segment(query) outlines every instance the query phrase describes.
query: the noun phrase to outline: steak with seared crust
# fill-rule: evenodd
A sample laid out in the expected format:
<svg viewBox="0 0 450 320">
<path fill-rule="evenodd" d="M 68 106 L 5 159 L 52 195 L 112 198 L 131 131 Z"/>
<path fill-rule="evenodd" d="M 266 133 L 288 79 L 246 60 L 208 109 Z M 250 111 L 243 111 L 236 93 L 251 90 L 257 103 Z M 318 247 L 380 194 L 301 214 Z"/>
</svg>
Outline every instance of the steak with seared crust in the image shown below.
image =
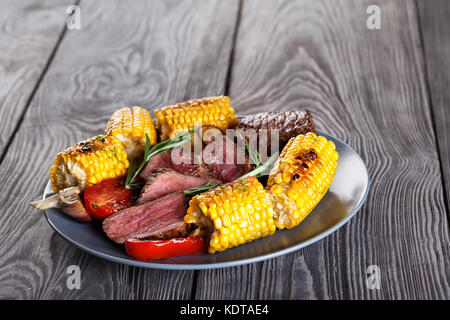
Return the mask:
<svg viewBox="0 0 450 320">
<path fill-rule="evenodd" d="M 176 237 L 183 237 L 187 235 L 189 230 L 189 225 L 183 222 L 186 214 L 186 198 L 183 192 L 176 192 L 167 195 L 156 200 L 122 210 L 115 213 L 104 220 L 102 226 L 105 233 L 112 240 L 118 243 L 123 243 L 127 239 L 170 239 Z"/>
<path fill-rule="evenodd" d="M 269 139 L 268 144 L 268 150 L 270 150 L 271 144 L 270 138 L 272 130 L 279 130 L 279 140 L 280 150 L 284 147 L 291 138 L 301 134 L 305 134 L 309 132 L 316 132 L 311 113 L 306 110 L 298 110 L 296 111 L 274 112 L 264 112 L 246 116 L 241 120 L 235 128 L 235 130 L 244 129 L 255 129 L 259 135 L 260 131 L 263 129 L 267 130 Z"/>
</svg>

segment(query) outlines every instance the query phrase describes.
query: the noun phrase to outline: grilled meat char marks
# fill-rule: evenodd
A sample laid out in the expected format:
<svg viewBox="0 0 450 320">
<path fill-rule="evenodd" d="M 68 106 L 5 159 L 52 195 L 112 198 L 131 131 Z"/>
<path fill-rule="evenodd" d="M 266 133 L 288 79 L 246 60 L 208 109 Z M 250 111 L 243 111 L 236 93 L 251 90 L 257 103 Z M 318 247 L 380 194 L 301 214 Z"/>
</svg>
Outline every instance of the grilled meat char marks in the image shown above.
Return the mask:
<svg viewBox="0 0 450 320">
<path fill-rule="evenodd" d="M 123 243 L 127 239 L 168 239 L 176 237 L 183 237 L 187 236 L 189 229 L 189 225 L 184 222 L 184 217 L 187 209 L 186 204 L 186 198 L 183 192 L 176 192 L 167 195 L 156 200 L 122 210 L 113 214 L 103 221 L 103 230 L 110 239 L 118 243 Z"/>
<path fill-rule="evenodd" d="M 179 191 L 183 191 L 190 188 L 197 187 L 207 184 L 211 179 L 182 174 L 172 169 L 162 168 L 164 169 L 154 169 L 151 174 L 141 192 L 138 203 L 141 204 L 154 200 L 171 193 Z M 218 180 L 213 180 L 213 183 L 218 183 Z"/>
<path fill-rule="evenodd" d="M 255 129 L 258 134 L 264 129 L 267 130 L 269 136 L 268 147 L 269 151 L 271 146 L 270 135 L 273 130 L 279 130 L 279 139 L 280 149 L 287 144 L 288 141 L 293 137 L 310 132 L 316 133 L 314 124 L 311 113 L 306 110 L 299 110 L 297 111 L 275 112 L 264 112 L 253 115 L 249 115 L 240 120 L 239 124 L 234 128 L 237 130 Z"/>
</svg>

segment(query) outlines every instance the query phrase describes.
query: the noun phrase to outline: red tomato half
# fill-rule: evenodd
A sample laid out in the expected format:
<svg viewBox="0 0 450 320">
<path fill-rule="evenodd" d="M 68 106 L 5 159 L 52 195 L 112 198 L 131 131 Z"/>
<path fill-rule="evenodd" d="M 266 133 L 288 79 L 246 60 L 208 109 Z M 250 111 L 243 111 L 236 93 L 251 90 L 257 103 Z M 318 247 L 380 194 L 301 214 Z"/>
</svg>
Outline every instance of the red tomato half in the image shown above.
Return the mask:
<svg viewBox="0 0 450 320">
<path fill-rule="evenodd" d="M 125 240 L 125 248 L 128 254 L 129 255 L 134 258 L 144 260 L 155 260 L 166 259 L 172 257 L 194 254 L 197 254 L 206 252 L 206 246 L 202 238 L 198 236 L 193 237 L 183 238 L 176 238 L 168 240 Z"/>
<path fill-rule="evenodd" d="M 132 206 L 136 200 L 138 195 L 136 189 L 125 189 L 125 178 L 116 178 L 114 179 L 107 179 L 85 190 L 84 195 L 84 201 L 85 207 L 89 214 L 95 219 L 102 220 L 114 213 L 121 210 Z"/>
</svg>

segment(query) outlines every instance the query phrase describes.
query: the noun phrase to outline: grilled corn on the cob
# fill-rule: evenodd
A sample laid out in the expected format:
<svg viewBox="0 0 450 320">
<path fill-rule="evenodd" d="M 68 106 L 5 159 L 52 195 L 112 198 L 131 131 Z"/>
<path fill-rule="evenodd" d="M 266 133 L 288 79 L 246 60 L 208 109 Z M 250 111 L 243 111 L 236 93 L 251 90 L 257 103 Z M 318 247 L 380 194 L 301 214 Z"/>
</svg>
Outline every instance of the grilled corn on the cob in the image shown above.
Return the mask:
<svg viewBox="0 0 450 320">
<path fill-rule="evenodd" d="M 120 141 L 112 136 L 97 136 L 79 143 L 65 150 L 57 155 L 54 161 L 54 165 L 50 171 L 52 184 L 54 192 L 58 192 L 63 189 L 76 186 L 83 190 L 90 186 L 98 183 L 107 178 L 113 178 L 125 175 L 129 164 L 126 154 Z"/>
<path fill-rule="evenodd" d="M 226 96 L 220 96 L 218 97 L 212 97 L 188 101 L 171 106 L 165 107 L 159 110 L 155 110 L 155 115 L 157 119 L 157 126 L 161 136 L 161 140 L 165 140 L 171 138 L 180 133 L 188 130 L 198 125 L 213 125 L 223 130 L 235 125 L 239 121 L 235 114 L 234 110 L 230 105 L 230 99 Z"/>
<path fill-rule="evenodd" d="M 148 134 L 151 146 L 156 144 L 157 138 L 153 121 L 148 111 L 140 107 L 136 106 L 132 108 L 126 107 L 116 111 L 111 117 L 105 130 L 105 135 L 109 136 L 110 135 L 116 137 L 123 145 L 130 161 L 140 159 L 144 153 L 146 141 L 146 134 Z"/>
<path fill-rule="evenodd" d="M 325 137 L 316 135 L 312 132 L 292 138 L 284 148 L 273 168 L 270 173 L 266 189 L 269 191 L 269 200 L 273 207 L 276 226 L 280 229 L 296 227 L 313 209 L 321 199 L 328 189 L 333 179 L 337 166 L 338 154 L 332 141 L 328 141 Z"/>
<path fill-rule="evenodd" d="M 212 253 L 220 251 L 267 236 L 272 235 L 276 229 L 273 217 L 273 210 L 268 202 L 266 193 L 261 183 L 254 177 L 243 178 L 196 196 L 189 203 L 190 206 L 185 217 L 185 222 L 194 224 L 195 229 L 192 235 L 199 235 L 209 240 L 209 246 L 208 251 Z"/>
</svg>

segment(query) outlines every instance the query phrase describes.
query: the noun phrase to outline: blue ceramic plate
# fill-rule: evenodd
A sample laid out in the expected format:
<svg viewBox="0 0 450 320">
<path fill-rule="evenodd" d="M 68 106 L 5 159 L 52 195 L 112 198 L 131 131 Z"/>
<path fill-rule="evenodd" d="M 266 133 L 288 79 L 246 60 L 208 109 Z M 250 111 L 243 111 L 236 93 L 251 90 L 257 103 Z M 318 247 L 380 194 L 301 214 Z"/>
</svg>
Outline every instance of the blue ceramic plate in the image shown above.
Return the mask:
<svg viewBox="0 0 450 320">
<path fill-rule="evenodd" d="M 333 183 L 325 196 L 305 220 L 298 226 L 289 230 L 276 231 L 274 235 L 219 253 L 184 256 L 157 261 L 145 261 L 134 259 L 128 256 L 123 245 L 119 245 L 108 239 L 98 223 L 80 223 L 66 216 L 57 209 L 46 210 L 46 217 L 52 228 L 64 238 L 76 246 L 94 255 L 114 262 L 147 268 L 188 270 L 199 269 L 209 269 L 243 265 L 273 258 L 298 250 L 320 240 L 338 229 L 353 217 L 365 201 L 369 187 L 369 178 L 367 169 L 363 161 L 353 149 L 343 142 L 325 133 L 318 131 L 319 134 L 334 142 L 339 154 L 339 162 Z M 45 191 L 44 198 L 52 194 L 51 183 L 49 182 Z"/>
</svg>

